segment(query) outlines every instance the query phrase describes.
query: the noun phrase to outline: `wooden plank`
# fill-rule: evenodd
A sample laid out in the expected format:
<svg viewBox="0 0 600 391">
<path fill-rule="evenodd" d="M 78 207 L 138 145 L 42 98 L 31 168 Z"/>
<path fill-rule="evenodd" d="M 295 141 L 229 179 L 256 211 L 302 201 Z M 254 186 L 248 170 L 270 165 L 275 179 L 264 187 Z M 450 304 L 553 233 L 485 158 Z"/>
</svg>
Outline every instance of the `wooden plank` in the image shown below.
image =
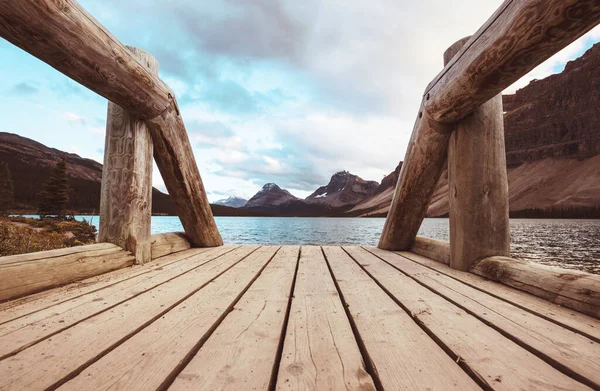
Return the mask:
<svg viewBox="0 0 600 391">
<path fill-rule="evenodd" d="M 217 249 L 201 252 L 186 259 L 185 261 L 154 269 L 142 275 L 78 297 L 41 311 L 36 312 L 0 326 L 0 358 L 14 354 L 36 343 L 76 324 L 157 287 L 220 257 L 235 248 L 222 247 Z"/>
<path fill-rule="evenodd" d="M 130 112 L 148 118 L 154 118 L 170 106 L 172 97 L 167 87 L 141 63 L 109 32 L 74 0 L 5 0 L 0 3 L 0 36 L 55 68 L 74 80 Z"/>
<path fill-rule="evenodd" d="M 414 253 L 404 252 L 400 252 L 399 254 L 412 261 L 444 275 L 448 276 L 462 283 L 500 299 L 508 302 L 518 307 L 571 330 L 580 333 L 593 340 L 600 343 L 600 325 L 597 319 L 565 307 L 560 306 L 538 297 L 496 282 L 494 282 L 471 273 L 454 270 L 446 266 Z"/>
<path fill-rule="evenodd" d="M 474 110 L 472 114 L 459 122 L 451 137 L 448 151 L 450 247 L 451 252 L 449 266 L 454 269 L 468 271 L 472 264 L 476 261 L 489 256 L 510 256 L 509 200 L 502 103 L 502 95 L 498 94 Z"/>
<path fill-rule="evenodd" d="M 371 377 L 366 371 L 364 363 L 350 324 L 320 248 L 313 246 L 302 246 L 294 292 L 277 379 L 276 390 L 374 390 L 375 386 Z"/>
<path fill-rule="evenodd" d="M 217 277 L 235 265 L 257 248 L 256 246 L 245 246 L 231 252 L 206 265 L 136 297 L 86 320 L 70 328 L 24 350 L 15 355 L 0 361 L 0 389 L 42 389 L 53 387 L 66 380 L 93 363 L 101 356 L 107 353 L 147 326 L 192 295 L 205 287 Z"/>
<path fill-rule="evenodd" d="M 392 201 L 378 246 L 383 249 L 392 250 L 408 250 L 412 246 L 428 208 L 442 172 L 446 167 L 448 144 L 453 127 L 433 121 L 424 109 L 422 104 L 406 153 Z"/>
<path fill-rule="evenodd" d="M 191 245 L 184 233 L 175 232 L 152 235 L 150 239 L 151 245 L 151 256 L 153 260 L 167 255 L 173 253 L 189 249 Z"/>
<path fill-rule="evenodd" d="M 396 254 L 369 247 L 369 251 L 388 262 L 433 291 L 484 322 L 564 373 L 596 389 L 600 388 L 600 344 L 579 334 L 516 307 L 511 304 L 482 292 L 459 282 L 454 279 L 431 270 Z"/>
<path fill-rule="evenodd" d="M 448 241 L 444 241 L 431 238 L 421 237 L 417 236 L 412 246 L 411 251 L 447 265 L 450 261 L 450 245 Z"/>
<path fill-rule="evenodd" d="M 221 246 L 223 242 L 215 222 L 206 193 L 186 130 L 176 102 L 174 100 L 172 105 L 159 116 L 149 120 L 148 124 L 154 147 L 154 157 L 166 187 L 175 205 L 186 235 L 194 247 L 208 247 Z"/>
<path fill-rule="evenodd" d="M 483 388 L 511 391 L 517 389 L 567 390 L 590 389 L 570 378 L 465 311 L 360 247 L 345 247 L 345 250 L 407 310 L 416 322 L 426 328 L 428 334 L 433 335 L 443 344 L 459 364 L 478 379 Z M 393 253 L 392 257 L 399 257 Z"/>
<path fill-rule="evenodd" d="M 150 242 L 151 228 L 152 194 L 153 145 L 146 123 L 134 114 L 109 101 L 108 107 L 103 169 L 101 187 L 100 214 L 99 241 L 113 243 L 132 253 L 135 257 L 137 265 L 151 261 L 151 246 Z M 158 77 L 158 63 L 152 55 L 137 48 L 126 47 L 154 76 Z"/>
<path fill-rule="evenodd" d="M 18 318 L 73 299 L 92 292 L 96 291 L 156 269 L 162 268 L 169 265 L 183 260 L 189 257 L 210 250 L 209 249 L 195 249 L 163 257 L 145 265 L 136 267 L 120 269 L 63 286 L 44 291 L 6 302 L 0 304 L 0 325 Z"/>
<path fill-rule="evenodd" d="M 266 390 L 269 386 L 285 319 L 299 253 L 299 247 L 286 246 L 280 249 L 265 269 L 215 331 L 202 346 L 196 355 L 183 369 L 169 388 L 170 390 L 189 389 L 199 390 L 226 389 L 236 390 L 245 389 Z"/>
<path fill-rule="evenodd" d="M 17 263 L 33 261 L 37 260 L 57 257 L 91 251 L 100 250 L 110 250 L 121 249 L 110 243 L 99 243 L 80 246 L 70 247 L 44 251 L 22 254 L 0 257 L 0 266 Z"/>
<path fill-rule="evenodd" d="M 456 122 L 470 113 L 477 107 L 497 95 L 531 70 L 594 27 L 600 22 L 600 3 L 589 0 L 550 0 L 541 2 L 537 0 L 524 0 L 518 1 L 506 0 L 503 4 L 466 44 L 464 48 L 429 85 L 424 94 L 430 97 L 425 110 L 437 121 L 451 123 Z"/>
<path fill-rule="evenodd" d="M 600 319 L 600 276 L 584 272 L 564 269 L 543 265 L 537 263 L 518 260 L 506 257 L 490 257 L 479 261 L 471 267 L 471 272 L 494 281 L 498 281 L 507 285 L 546 299 L 554 303 Z"/>
<path fill-rule="evenodd" d="M 73 379 L 62 386 L 60 390 L 105 389 L 144 390 L 165 388 L 172 381 L 181 368 L 207 339 L 271 260 L 277 251 L 278 247 L 263 247 L 207 286 L 181 303 L 147 327 L 90 366 Z"/>
<path fill-rule="evenodd" d="M 323 247 L 324 251 L 334 277 L 338 284 L 343 300 L 347 305 L 374 368 L 384 389 L 399 390 L 432 389 L 447 390 L 475 390 L 480 388 L 413 320 L 410 316 L 383 291 L 340 247 Z"/>
<path fill-rule="evenodd" d="M 132 265 L 135 258 L 128 252 L 117 248 L 106 250 L 97 250 L 86 252 L 79 252 L 74 254 L 27 262 L 4 265 L 0 266 L 0 301 L 11 299 L 30 294 L 46 289 L 66 284 Z"/>
</svg>

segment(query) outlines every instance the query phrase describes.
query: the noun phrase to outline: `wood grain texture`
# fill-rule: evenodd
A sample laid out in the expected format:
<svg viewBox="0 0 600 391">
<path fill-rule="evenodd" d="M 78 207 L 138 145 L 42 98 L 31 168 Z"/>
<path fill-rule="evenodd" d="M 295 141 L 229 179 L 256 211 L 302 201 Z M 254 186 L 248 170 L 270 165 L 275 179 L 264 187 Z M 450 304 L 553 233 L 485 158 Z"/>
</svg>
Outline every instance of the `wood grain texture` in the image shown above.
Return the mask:
<svg viewBox="0 0 600 391">
<path fill-rule="evenodd" d="M 227 316 L 217 329 L 203 345 L 195 356 L 179 374 L 168 390 L 267 390 L 274 370 L 288 304 L 291 299 L 291 290 L 299 255 L 299 246 L 285 246 L 280 249 L 273 259 Z"/>
<path fill-rule="evenodd" d="M 563 327 L 581 334 L 600 344 L 600 324 L 599 320 L 566 307 L 560 306 L 542 298 L 482 277 L 470 272 L 464 272 L 452 269 L 447 266 L 420 255 L 408 252 L 398 252 L 404 257 L 439 273 L 452 278 L 466 285 L 512 304 L 519 308 L 553 322 Z"/>
<path fill-rule="evenodd" d="M 461 369 L 453 359 L 424 332 L 402 308 L 397 304 L 339 247 L 323 247 L 325 254 L 343 298 L 355 323 L 358 332 L 378 377 L 384 389 L 393 390 L 453 390 L 480 390 L 479 386 Z"/>
<path fill-rule="evenodd" d="M 141 275 L 114 284 L 103 289 L 93 291 L 88 293 L 4 324 L 0 325 L 0 358 L 20 351 L 62 330 L 66 330 L 79 322 L 109 309 L 134 297 L 150 290 L 216 259 L 235 248 L 220 247 L 211 250 L 197 249 L 189 250 L 184 261 L 162 266 L 151 270 Z"/>
<path fill-rule="evenodd" d="M 422 237 L 417 236 L 411 248 L 411 251 L 429 258 L 436 261 L 446 264 L 446 265 L 450 263 L 450 245 L 448 241 L 439 240 L 430 238 Z"/>
<path fill-rule="evenodd" d="M 400 175 L 379 243 L 380 248 L 388 250 L 408 250 L 412 245 L 423 220 L 425 216 L 440 177 L 446 166 L 448 143 L 453 127 L 446 125 L 440 124 L 430 118 L 424 110 L 422 105 L 406 153 Z"/>
<path fill-rule="evenodd" d="M 208 338 L 230 311 L 245 291 L 254 281 L 276 253 L 278 247 L 262 247 L 234 267 L 218 277 L 205 287 L 185 300 L 89 367 L 76 377 L 58 389 L 79 391 L 84 389 L 97 390 L 105 389 L 136 390 L 156 390 L 169 383 L 168 379 L 180 370 L 180 363 L 188 362 L 190 357 Z"/>
<path fill-rule="evenodd" d="M 158 77 L 147 70 L 146 66 L 139 62 L 133 54 L 74 0 L 7 0 L 0 2 L 0 36 L 50 65 L 74 80 L 118 105 L 131 113 L 148 118 L 156 117 L 171 104 L 170 91 Z"/>
<path fill-rule="evenodd" d="M 62 304 L 70 300 L 74 300 L 84 295 L 99 291 L 108 287 L 150 272 L 156 269 L 157 270 L 178 262 L 187 260 L 192 256 L 211 249 L 194 249 L 189 251 L 168 255 L 142 266 L 120 269 L 52 289 L 47 290 L 17 299 L 6 302 L 0 304 L 0 325 L 51 307 Z"/>
<path fill-rule="evenodd" d="M 161 234 L 155 234 L 150 237 L 151 249 L 151 256 L 153 260 L 164 256 L 191 248 L 191 245 L 184 233 L 165 233 Z"/>
<path fill-rule="evenodd" d="M 450 139 L 448 154 L 449 195 L 450 211 L 449 217 L 450 229 L 450 268 L 467 271 L 475 261 L 491 256 L 510 256 L 509 200 L 502 103 L 502 95 L 498 94 L 487 102 L 476 108 L 472 114 L 460 120 Z"/>
<path fill-rule="evenodd" d="M 5 265 L 25 262 L 62 256 L 67 255 L 75 254 L 79 252 L 86 252 L 96 250 L 114 249 L 116 245 L 109 243 L 98 243 L 89 245 L 64 248 L 37 252 L 22 254 L 0 257 L 0 265 Z"/>
<path fill-rule="evenodd" d="M 518 260 L 506 257 L 491 257 L 481 260 L 472 266 L 471 272 L 494 281 L 498 281 L 505 284 L 543 298 L 557 304 L 571 308 L 577 311 L 600 319 L 600 276 L 578 271 L 542 265 L 537 263 Z"/>
<path fill-rule="evenodd" d="M 376 390 L 373 381 L 366 371 L 359 349 L 335 286 L 320 248 L 313 246 L 302 246 L 294 293 L 276 385 L 276 390 Z"/>
<path fill-rule="evenodd" d="M 348 253 L 402 305 L 416 322 L 424 327 L 430 335 L 434 335 L 447 348 L 462 367 L 473 373 L 484 388 L 510 391 L 518 389 L 569 390 L 590 390 L 585 386 L 570 378 L 486 324 L 466 311 L 419 283 L 422 282 L 421 274 L 408 272 L 406 273 L 420 279 L 416 281 L 360 247 L 344 247 Z M 566 332 L 567 339 L 555 338 L 565 343 L 579 340 L 579 346 L 573 343 L 573 349 L 564 351 L 570 354 L 578 351 L 577 347 L 585 349 L 588 353 L 579 353 L 577 360 L 585 360 L 590 367 L 599 367 L 591 360 L 600 353 L 594 353 L 594 346 L 586 346 L 590 341 L 571 332 Z M 406 263 L 411 264 L 409 260 L 395 264 L 402 270 Z M 389 252 L 387 259 L 397 260 L 399 256 Z M 492 320 L 503 321 L 500 316 Z M 423 268 L 414 264 L 414 268 Z M 539 319 L 543 324 L 548 322 Z M 475 301 L 478 296 L 472 296 Z"/>
<path fill-rule="evenodd" d="M 470 113 L 476 108 L 501 92 L 538 65 L 600 23 L 600 3 L 594 0 L 551 0 L 547 1 L 531 0 L 506 0 L 496 12 L 471 38 L 464 47 L 434 80 L 430 83 L 425 92 L 430 98 L 426 105 L 426 110 L 434 120 L 449 123 L 456 122 Z"/>
<path fill-rule="evenodd" d="M 246 246 L 235 250 L 158 287 L 135 297 L 119 305 L 85 320 L 12 356 L 0 361 L 0 389 L 44 389 L 58 385 L 78 371 L 94 363 L 97 357 L 107 353 L 163 315 L 188 297 L 199 291 L 216 278 L 255 250 L 257 246 Z"/>
<path fill-rule="evenodd" d="M 585 337 L 516 307 L 511 304 L 470 287 L 446 276 L 426 268 L 396 254 L 382 251 L 378 249 L 371 249 L 372 253 L 383 259 L 434 292 L 468 312 L 504 335 L 514 343 L 517 343 L 565 374 L 595 389 L 600 388 L 600 344 Z M 556 387 L 560 386 L 564 389 L 576 388 L 575 385 L 569 386 L 546 370 L 546 375 L 539 375 L 538 382 L 545 382 L 550 376 L 554 379 L 540 389 L 552 389 L 552 383 Z M 536 373 L 535 371 L 525 370 L 525 372 Z"/>
<path fill-rule="evenodd" d="M 154 157 L 166 187 L 177 209 L 178 214 L 187 236 L 194 247 L 213 247 L 222 245 L 223 241 L 216 225 L 187 133 L 176 102 L 173 100 L 171 106 L 159 116 L 148 121 L 148 125 L 152 137 L 154 148 Z"/>
<path fill-rule="evenodd" d="M 113 243 L 132 253 L 135 257 L 137 265 L 151 261 L 151 242 L 152 182 L 153 148 L 151 137 L 146 124 L 142 119 L 109 101 L 108 107 L 101 189 L 99 241 Z M 134 47 L 127 47 L 140 62 L 145 65 L 152 74 L 158 77 L 158 61 L 148 53 Z"/>
<path fill-rule="evenodd" d="M 132 265 L 135 258 L 128 252 L 114 245 L 113 248 L 101 250 L 94 249 L 90 251 L 81 252 L 81 247 L 75 247 L 74 253 L 29 261 L 0 265 L 0 301 L 19 297 L 73 282 Z"/>
</svg>

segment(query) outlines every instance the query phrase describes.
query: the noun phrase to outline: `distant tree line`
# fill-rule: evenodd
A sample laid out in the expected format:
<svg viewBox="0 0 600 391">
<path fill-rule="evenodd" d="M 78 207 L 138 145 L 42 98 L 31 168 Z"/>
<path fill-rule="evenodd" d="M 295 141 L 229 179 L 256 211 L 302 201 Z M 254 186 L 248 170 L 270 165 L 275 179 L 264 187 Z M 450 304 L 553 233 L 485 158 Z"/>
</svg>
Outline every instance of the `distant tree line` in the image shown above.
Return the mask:
<svg viewBox="0 0 600 391">
<path fill-rule="evenodd" d="M 5 163 L 0 165 L 0 215 L 6 215 L 13 206 L 14 204 L 14 186 L 11 173 L 7 163 Z"/>
<path fill-rule="evenodd" d="M 575 219 L 600 219 L 600 205 L 595 205 L 593 206 L 569 206 L 565 207 L 555 206 L 548 208 L 533 208 L 510 212 L 510 218 L 552 218 Z"/>
</svg>

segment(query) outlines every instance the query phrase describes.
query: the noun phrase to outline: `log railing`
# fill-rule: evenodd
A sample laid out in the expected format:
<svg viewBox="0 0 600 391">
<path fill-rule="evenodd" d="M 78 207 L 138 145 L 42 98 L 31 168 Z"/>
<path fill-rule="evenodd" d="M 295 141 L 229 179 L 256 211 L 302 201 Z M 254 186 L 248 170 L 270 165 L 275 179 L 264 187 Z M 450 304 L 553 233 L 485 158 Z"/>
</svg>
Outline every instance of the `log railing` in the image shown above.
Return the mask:
<svg viewBox="0 0 600 391">
<path fill-rule="evenodd" d="M 472 37 L 457 42 L 445 54 L 445 67 L 426 88 L 379 245 L 384 250 L 408 250 L 412 247 L 421 224 L 425 216 L 438 181 L 447 164 L 449 172 L 450 212 L 450 267 L 468 271 L 474 263 L 483 258 L 509 255 L 508 200 L 503 130 L 501 92 L 538 65 L 600 23 L 600 2 L 591 0 L 506 0 L 494 14 Z"/>
<path fill-rule="evenodd" d="M 105 161 L 101 206 L 100 238 L 131 251 L 136 257 L 136 263 L 142 263 L 150 259 L 151 172 L 153 155 L 170 195 L 175 204 L 186 235 L 194 246 L 205 247 L 222 245 L 222 240 L 215 223 L 186 130 L 173 93 L 158 77 L 158 65 L 152 56 L 138 49 L 125 47 L 74 0 L 2 0 L 0 4 L 0 36 L 52 66 L 69 77 L 109 100 Z"/>
</svg>

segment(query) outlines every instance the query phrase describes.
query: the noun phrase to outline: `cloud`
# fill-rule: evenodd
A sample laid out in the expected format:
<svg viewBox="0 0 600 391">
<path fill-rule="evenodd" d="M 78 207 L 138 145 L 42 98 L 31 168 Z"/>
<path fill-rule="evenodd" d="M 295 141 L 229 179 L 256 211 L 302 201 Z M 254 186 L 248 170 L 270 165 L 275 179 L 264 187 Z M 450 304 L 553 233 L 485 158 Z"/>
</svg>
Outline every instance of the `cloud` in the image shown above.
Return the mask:
<svg viewBox="0 0 600 391">
<path fill-rule="evenodd" d="M 30 96 L 39 93 L 39 88 L 32 83 L 22 82 L 20 82 L 12 87 L 9 91 L 10 94 L 20 96 Z"/>
<path fill-rule="evenodd" d="M 73 124 L 86 125 L 87 123 L 86 119 L 77 114 L 70 112 L 63 112 L 60 116 L 61 119 L 68 122 L 69 123 Z"/>
</svg>

